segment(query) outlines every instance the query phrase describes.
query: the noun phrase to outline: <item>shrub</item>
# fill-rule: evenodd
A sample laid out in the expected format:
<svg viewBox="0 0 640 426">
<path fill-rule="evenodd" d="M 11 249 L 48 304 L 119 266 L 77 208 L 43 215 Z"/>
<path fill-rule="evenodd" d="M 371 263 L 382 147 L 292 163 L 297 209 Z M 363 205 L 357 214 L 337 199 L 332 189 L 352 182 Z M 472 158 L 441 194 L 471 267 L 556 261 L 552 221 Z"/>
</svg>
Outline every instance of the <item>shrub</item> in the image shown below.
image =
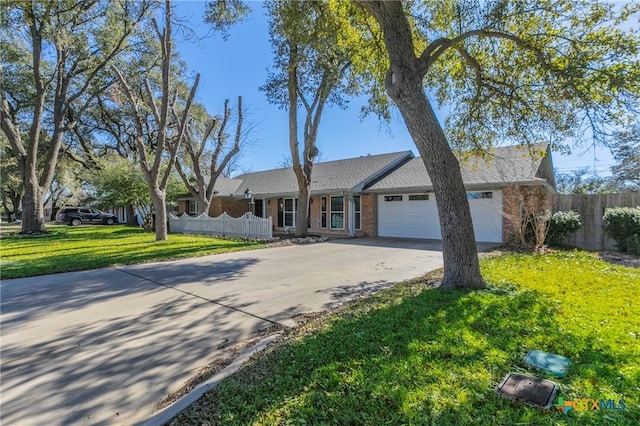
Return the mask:
<svg viewBox="0 0 640 426">
<path fill-rule="evenodd" d="M 580 220 L 580 216 L 577 212 L 571 211 L 559 211 L 551 214 L 548 219 L 548 230 L 545 242 L 550 245 L 557 245 L 561 244 L 565 237 L 572 233 L 576 232 L 582 225 Z"/>
<path fill-rule="evenodd" d="M 514 186 L 504 190 L 510 192 L 509 196 L 505 197 L 506 201 L 504 217 L 512 231 L 511 244 L 517 247 L 528 247 L 532 246 L 539 248 L 544 245 L 545 237 L 547 230 L 547 219 L 550 209 L 550 202 L 548 194 L 539 188 L 535 187 L 528 187 L 522 188 L 518 186 Z"/>
<path fill-rule="evenodd" d="M 640 207 L 630 208 L 623 208 L 618 207 L 605 210 L 604 218 L 604 229 L 616 242 L 617 247 L 621 251 L 640 255 Z"/>
</svg>

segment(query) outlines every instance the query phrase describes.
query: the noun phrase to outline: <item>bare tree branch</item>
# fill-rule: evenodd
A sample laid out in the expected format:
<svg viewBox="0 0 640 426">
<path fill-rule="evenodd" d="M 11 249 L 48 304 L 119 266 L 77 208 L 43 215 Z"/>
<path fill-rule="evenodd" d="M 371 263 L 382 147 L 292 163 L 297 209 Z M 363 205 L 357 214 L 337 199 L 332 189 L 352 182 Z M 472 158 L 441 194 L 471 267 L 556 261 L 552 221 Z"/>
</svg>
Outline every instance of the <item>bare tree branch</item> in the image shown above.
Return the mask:
<svg viewBox="0 0 640 426">
<path fill-rule="evenodd" d="M 140 163 L 145 173 L 150 174 L 150 170 L 145 147 L 143 143 L 144 131 L 143 120 L 139 110 L 138 104 L 132 93 L 131 89 L 123 75 L 115 65 L 111 66 L 118 79 L 133 109 L 133 116 L 136 128 L 136 135 L 135 139 L 140 157 Z"/>
</svg>

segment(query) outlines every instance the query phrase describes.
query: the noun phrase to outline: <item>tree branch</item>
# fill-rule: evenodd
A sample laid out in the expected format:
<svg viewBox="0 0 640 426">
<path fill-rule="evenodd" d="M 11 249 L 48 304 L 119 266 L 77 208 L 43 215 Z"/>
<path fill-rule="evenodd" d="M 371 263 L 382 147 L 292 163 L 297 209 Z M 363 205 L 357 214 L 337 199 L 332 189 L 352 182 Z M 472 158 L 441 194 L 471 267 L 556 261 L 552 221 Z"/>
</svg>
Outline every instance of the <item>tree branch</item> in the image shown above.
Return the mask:
<svg viewBox="0 0 640 426">
<path fill-rule="evenodd" d="M 170 155 L 169 163 L 166 169 L 161 183 L 160 188 L 166 188 L 171 172 L 176 162 L 177 152 L 183 138 L 188 118 L 189 111 L 191 107 L 199 82 L 200 74 L 197 74 L 186 103 L 177 135 L 176 136 L 176 145 L 172 148 L 170 148 Z"/>
<path fill-rule="evenodd" d="M 149 81 L 146 77 L 144 83 L 145 90 L 148 98 L 148 104 L 151 110 L 155 120 L 158 126 L 160 126 L 162 121 L 155 100 Z"/>
<path fill-rule="evenodd" d="M 483 29 L 476 29 L 464 33 L 451 39 L 441 38 L 434 41 L 425 49 L 418 59 L 416 67 L 421 75 L 425 75 L 428 70 L 435 62 L 448 48 L 461 45 L 466 40 L 472 37 L 482 37 L 508 40 L 513 42 L 519 47 L 530 51 L 534 53 L 542 65 L 546 65 L 547 61 L 542 51 L 521 38 L 515 35 L 498 31 Z"/>
<path fill-rule="evenodd" d="M 211 134 L 216 127 L 218 123 L 217 117 L 216 119 L 215 117 L 211 119 L 210 123 L 205 131 L 201 140 L 201 143 L 198 150 L 198 151 L 197 155 L 199 159 L 203 153 L 206 146 L 206 142 L 209 138 Z"/>
<path fill-rule="evenodd" d="M 142 140 L 144 136 L 144 130 L 143 121 L 136 101 L 129 85 L 124 77 L 115 65 L 112 65 L 111 67 L 119 81 L 133 109 L 134 120 L 136 129 L 136 138 L 135 136 L 136 143 L 140 157 L 140 163 L 145 173 L 150 175 L 150 172 L 147 155 Z"/>
<path fill-rule="evenodd" d="M 459 45 L 454 45 L 454 47 L 471 67 L 472 67 L 475 73 L 476 81 L 476 97 L 479 97 L 483 83 L 482 68 L 476 59 L 472 56 L 469 53 L 463 46 Z"/>
<path fill-rule="evenodd" d="M 230 100 L 226 99 L 224 105 L 224 110 L 222 122 L 218 130 L 216 141 L 216 148 L 212 156 L 212 167 L 214 167 L 217 163 L 218 157 L 224 145 L 225 132 L 227 124 L 231 114 L 230 108 L 228 106 Z M 214 169 L 211 168 L 212 174 Z"/>
<path fill-rule="evenodd" d="M 213 173 L 213 168 L 217 162 L 212 161 L 212 173 L 207 190 L 207 195 L 208 199 L 211 199 L 214 189 L 215 183 L 220 175 L 225 169 L 231 160 L 240 150 L 240 146 L 242 135 L 243 116 L 242 97 L 238 96 L 238 117 L 233 147 L 225 156 L 219 166 L 218 166 Z"/>
</svg>

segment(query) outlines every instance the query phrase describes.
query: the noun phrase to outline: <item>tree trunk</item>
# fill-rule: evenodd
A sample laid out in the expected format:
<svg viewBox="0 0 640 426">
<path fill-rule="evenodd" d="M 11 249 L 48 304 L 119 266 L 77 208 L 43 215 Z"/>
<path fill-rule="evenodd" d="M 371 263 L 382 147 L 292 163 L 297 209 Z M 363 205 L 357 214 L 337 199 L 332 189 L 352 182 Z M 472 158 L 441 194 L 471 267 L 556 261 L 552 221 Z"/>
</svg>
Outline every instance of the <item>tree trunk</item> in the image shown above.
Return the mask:
<svg viewBox="0 0 640 426">
<path fill-rule="evenodd" d="M 25 173 L 24 186 L 24 193 L 22 211 L 22 216 L 21 233 L 45 233 L 43 199 L 42 192 L 33 168 L 28 168 L 29 174 Z"/>
<path fill-rule="evenodd" d="M 2 206 L 6 214 L 8 223 L 12 223 L 13 219 L 14 211 L 9 209 L 8 206 L 7 199 L 7 195 L 3 192 L 2 191 L 1 198 L 2 202 Z"/>
<path fill-rule="evenodd" d="M 206 194 L 204 190 L 200 190 L 198 194 L 199 195 L 197 208 L 198 214 L 199 215 L 203 214 L 209 215 L 210 206 L 212 200 L 207 198 Z"/>
<path fill-rule="evenodd" d="M 152 194 L 153 203 L 155 216 L 155 227 L 156 241 L 163 241 L 167 240 L 167 221 L 166 204 L 165 199 L 166 197 L 164 192 L 159 190 L 155 190 Z"/>
<path fill-rule="evenodd" d="M 442 287 L 484 288 L 485 284 L 480 272 L 476 244 L 469 206 L 461 174 L 459 163 L 449 147 L 443 132 L 432 109 L 423 92 L 421 78 L 415 77 L 412 84 L 406 84 L 402 91 L 394 99 L 400 110 L 409 131 L 418 149 L 433 184 L 443 240 L 444 275 Z"/>
<path fill-rule="evenodd" d="M 60 209 L 60 207 L 54 205 L 52 208 L 51 212 L 50 219 L 51 222 L 55 222 L 57 214 Z"/>
<path fill-rule="evenodd" d="M 2 192 L 2 205 L 7 215 L 7 219 L 9 223 L 11 223 L 18 218 L 20 203 L 22 195 L 9 186 L 8 189 Z M 10 210 L 7 201 L 7 196 L 12 205 Z"/>
<path fill-rule="evenodd" d="M 126 219 L 127 217 L 126 224 L 127 226 L 138 227 L 139 225 L 136 212 L 133 205 L 129 204 L 125 206 L 126 212 Z"/>
<path fill-rule="evenodd" d="M 307 182 L 300 184 L 299 182 L 298 204 L 297 208 L 296 227 L 295 233 L 296 237 L 306 237 L 308 234 L 309 212 L 310 184 Z"/>
<path fill-rule="evenodd" d="M 380 25 L 391 65 L 386 80 L 387 91 L 398 107 L 421 156 L 433 185 L 437 204 L 443 243 L 444 272 L 442 287 L 483 288 L 485 284 L 480 272 L 476 244 L 470 212 L 459 164 L 447 142 L 446 138 L 424 91 L 422 81 L 426 70 L 421 70 L 416 55 L 410 26 L 401 2 L 372 2 L 364 1 L 359 3 L 374 16 Z"/>
<path fill-rule="evenodd" d="M 13 206 L 13 214 L 16 219 L 17 219 L 18 215 L 22 215 L 20 210 L 22 195 L 16 192 L 15 191 L 14 196 L 10 196 Z"/>
</svg>

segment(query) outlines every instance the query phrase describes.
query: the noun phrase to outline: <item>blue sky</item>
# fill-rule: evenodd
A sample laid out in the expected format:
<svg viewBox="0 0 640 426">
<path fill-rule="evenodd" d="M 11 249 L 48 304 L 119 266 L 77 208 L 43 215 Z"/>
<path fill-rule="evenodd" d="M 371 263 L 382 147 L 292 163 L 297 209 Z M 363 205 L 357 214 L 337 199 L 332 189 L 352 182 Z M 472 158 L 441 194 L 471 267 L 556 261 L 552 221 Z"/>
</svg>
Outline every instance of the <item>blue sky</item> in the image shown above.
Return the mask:
<svg viewBox="0 0 640 426">
<path fill-rule="evenodd" d="M 243 24 L 233 27 L 227 42 L 217 35 L 196 41 L 176 37 L 177 49 L 191 71 L 200 73 L 201 77 L 197 95 L 198 101 L 206 106 L 210 113 L 219 113 L 226 98 L 234 102 L 240 94 L 245 106 L 251 111 L 247 119 L 255 128 L 251 136 L 255 142 L 243 152 L 240 166 L 242 170 L 255 171 L 275 168 L 285 157 L 289 157 L 287 112 L 268 103 L 266 95 L 258 89 L 266 81 L 268 70 L 272 62 L 272 55 L 268 32 L 268 25 L 261 2 L 250 2 L 253 12 Z M 335 107 L 325 110 L 320 126 L 317 143 L 324 161 L 407 150 L 417 151 L 399 114 L 395 112 L 389 125 L 383 124 L 374 116 L 361 120 L 358 114 L 364 99 L 352 99 L 345 110 Z M 576 148 L 571 156 L 555 154 L 553 158 L 554 166 L 561 173 L 585 167 L 594 168 L 600 175 L 609 175 L 609 167 L 615 162 L 607 150 L 588 150 Z M 205 1 L 175 1 L 175 15 L 188 21 L 191 28 L 201 37 L 209 32 L 208 27 L 202 23 Z"/>
</svg>

